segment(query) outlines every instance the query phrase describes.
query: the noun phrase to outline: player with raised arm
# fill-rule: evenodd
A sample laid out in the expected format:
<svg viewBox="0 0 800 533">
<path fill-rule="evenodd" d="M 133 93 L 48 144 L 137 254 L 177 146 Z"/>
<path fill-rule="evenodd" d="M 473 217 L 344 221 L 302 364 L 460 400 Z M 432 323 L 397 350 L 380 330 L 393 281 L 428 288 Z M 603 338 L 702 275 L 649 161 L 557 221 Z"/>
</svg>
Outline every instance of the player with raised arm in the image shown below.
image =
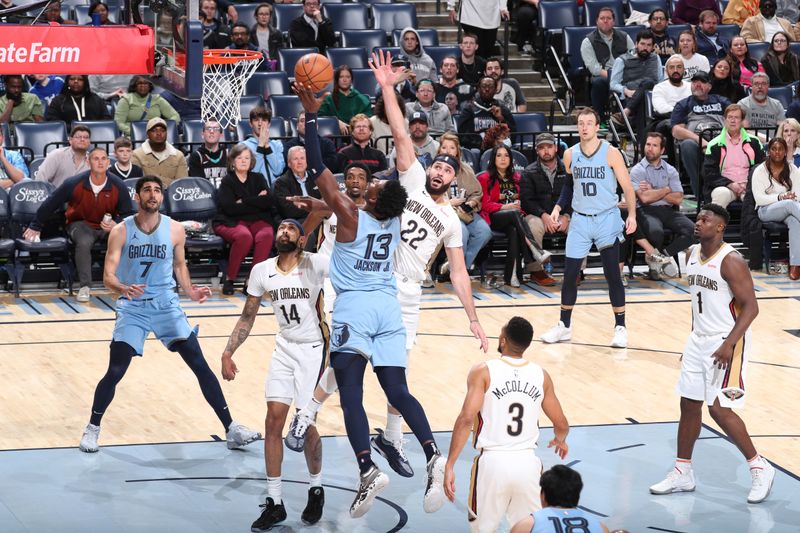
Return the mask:
<svg viewBox="0 0 800 533">
<path fill-rule="evenodd" d="M 628 336 L 625 321 L 625 293 L 619 266 L 620 248 L 625 233 L 630 234 L 636 231 L 636 198 L 625 162 L 620 151 L 598 137 L 600 118 L 592 108 L 584 108 L 577 116 L 579 143 L 566 150 L 563 159 L 567 174 L 562 193 L 551 214 L 553 220 L 558 220 L 562 208 L 571 202 L 573 213 L 566 242 L 564 277 L 561 294 L 560 322 L 541 336 L 545 344 L 572 340 L 572 313 L 577 297 L 577 284 L 580 269 L 593 244 L 599 250 L 615 320 L 614 334 L 611 347 L 626 348 Z M 624 227 L 618 205 L 617 184 L 622 188 L 628 212 Z"/>
<path fill-rule="evenodd" d="M 228 407 L 218 380 L 207 364 L 197 338 L 197 330 L 191 328 L 180 305 L 178 294 L 174 291 L 176 277 L 182 290 L 194 301 L 202 303 L 212 294 L 210 288 L 193 285 L 185 259 L 185 231 L 182 225 L 159 212 L 163 197 L 163 184 L 158 176 L 146 176 L 138 179 L 135 188 L 139 211 L 114 227 L 110 232 L 104 266 L 104 283 L 107 288 L 121 295 L 116 304 L 116 320 L 111 344 L 108 370 L 96 387 L 90 419 L 80 442 L 80 451 L 97 452 L 101 419 L 114 397 L 116 386 L 125 374 L 134 356 L 143 354 L 144 342 L 151 331 L 170 351 L 177 352 L 196 375 L 203 394 L 225 428 L 228 449 L 239 448 L 259 439 L 261 435 L 232 420 Z"/>
<path fill-rule="evenodd" d="M 445 468 L 444 490 L 446 495 L 453 502 L 455 498 L 455 479 L 454 466 L 471 432 L 473 432 L 473 444 L 480 453 L 474 460 L 468 502 L 470 527 L 473 532 L 488 533 L 497 531 L 504 514 L 510 524 L 514 524 L 539 507 L 538 488 L 542 464 L 535 452 L 539 435 L 538 419 L 541 410 L 553 422 L 555 435 L 548 445 L 563 459 L 569 450 L 566 441 L 569 428 L 549 374 L 538 365 L 523 357 L 533 338 L 533 326 L 522 317 L 513 317 L 501 330 L 498 345 L 499 358 L 480 363 L 471 369 L 467 381 L 467 393 L 460 413 L 454 425 L 448 459 Z"/>
<path fill-rule="evenodd" d="M 745 377 L 751 342 L 751 325 L 759 311 L 752 278 L 746 260 L 729 244 L 722 240 L 730 217 L 726 209 L 716 204 L 705 204 L 697 215 L 695 232 L 700 244 L 692 247 L 687 259 L 687 279 L 690 290 L 692 310 L 692 330 L 681 358 L 681 373 L 676 389 L 681 398 L 675 465 L 664 480 L 650 487 L 650 493 L 659 495 L 696 490 L 692 463 L 693 447 L 701 431 L 703 403 L 707 404 L 712 417 L 747 460 L 752 480 L 747 502 L 753 504 L 763 502 L 770 493 L 775 475 L 775 468 L 757 452 L 743 421 L 732 409 L 745 406 Z"/>
<path fill-rule="evenodd" d="M 269 298 L 279 327 L 266 385 L 267 412 L 265 422 L 265 442 L 264 448 L 268 494 L 260 517 L 252 524 L 251 531 L 266 531 L 288 518 L 282 495 L 281 470 L 283 456 L 282 431 L 291 405 L 306 405 L 325 366 L 329 336 L 323 308 L 323 281 L 328 273 L 329 258 L 304 251 L 305 233 L 302 225 L 295 219 L 284 219 L 278 227 L 276 241 L 278 255 L 254 266 L 250 274 L 247 290 L 248 294 L 242 313 L 231 335 L 222 357 L 222 373 L 224 380 L 234 380 L 238 369 L 233 360 L 233 353 L 247 338 L 252 328 L 263 297 Z M 322 445 L 318 432 L 314 428 L 309 434 L 305 453 L 310 485 L 306 507 L 301 516 L 303 523 L 311 526 L 321 519 L 324 502 L 324 491 L 321 480 Z"/>
<path fill-rule="evenodd" d="M 443 503 L 442 480 L 445 460 L 437 447 L 423 408 L 409 392 L 406 380 L 405 330 L 403 326 L 393 269 L 393 255 L 400 239 L 400 218 L 407 199 L 406 191 L 398 181 L 371 181 L 367 188 L 365 206 L 360 210 L 352 199 L 340 193 L 334 175 L 323 165 L 317 132 L 317 113 L 322 102 L 307 87 L 293 86 L 306 112 L 306 146 L 309 164 L 308 173 L 314 177 L 324 200 L 337 216 L 336 241 L 330 263 L 330 278 L 337 296 L 334 307 L 330 362 L 338 385 L 346 430 L 359 467 L 359 485 L 349 513 L 355 518 L 362 516 L 368 511 L 377 495 L 388 485 L 389 479 L 371 460 L 369 426 L 363 403 L 363 380 L 367 362 L 371 363 L 381 386 L 391 404 L 400 411 L 422 446 L 427 459 L 427 476 L 423 507 L 426 512 L 435 512 Z"/>
<path fill-rule="evenodd" d="M 377 81 L 384 93 L 384 104 L 396 149 L 396 163 L 400 182 L 409 194 L 401 221 L 400 241 L 394 256 L 394 270 L 403 321 L 406 331 L 406 349 L 410 351 L 415 343 L 420 314 L 421 284 L 424 279 L 427 265 L 440 244 L 444 244 L 451 271 L 451 282 L 468 318 L 470 330 L 480 342 L 481 350 L 487 351 L 488 343 L 477 316 L 471 289 L 471 281 L 464 261 L 460 222 L 446 195 L 460 165 L 457 159 L 443 154 L 436 157 L 427 172 L 417 160 L 413 144 L 406 132 L 403 115 L 392 89 L 398 75 L 391 70 L 390 56 L 375 55 L 370 64 Z M 413 477 L 413 471 L 403 450 L 402 415 L 390 403 L 387 407 L 387 426 L 385 431 L 378 429 L 378 435 L 371 440 L 373 448 L 386 458 L 393 469 L 403 477 Z M 320 406 L 326 396 L 315 393 L 315 400 L 297 414 L 287 437 L 287 445 L 292 449 L 302 449 L 303 432 L 313 421 Z"/>
</svg>

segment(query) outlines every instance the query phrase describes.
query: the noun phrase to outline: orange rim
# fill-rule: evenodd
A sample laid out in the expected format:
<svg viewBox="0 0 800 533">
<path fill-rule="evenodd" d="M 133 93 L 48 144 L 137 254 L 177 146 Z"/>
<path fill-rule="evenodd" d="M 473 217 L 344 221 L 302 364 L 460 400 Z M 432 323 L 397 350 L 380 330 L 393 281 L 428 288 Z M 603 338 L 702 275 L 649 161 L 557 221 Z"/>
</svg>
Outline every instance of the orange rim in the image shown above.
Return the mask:
<svg viewBox="0 0 800 533">
<path fill-rule="evenodd" d="M 259 51 L 232 49 L 208 49 L 203 51 L 203 65 L 220 64 L 233 64 L 242 61 L 249 61 L 262 59 L 263 55 Z"/>
</svg>

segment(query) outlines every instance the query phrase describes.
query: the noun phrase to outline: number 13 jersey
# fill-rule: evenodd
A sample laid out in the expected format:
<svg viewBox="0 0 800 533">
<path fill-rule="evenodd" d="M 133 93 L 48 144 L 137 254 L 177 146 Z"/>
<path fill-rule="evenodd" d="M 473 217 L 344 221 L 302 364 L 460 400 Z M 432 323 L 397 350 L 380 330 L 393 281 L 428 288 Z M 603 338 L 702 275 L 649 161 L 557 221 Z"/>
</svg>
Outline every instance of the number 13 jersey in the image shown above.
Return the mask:
<svg viewBox="0 0 800 533">
<path fill-rule="evenodd" d="M 473 431 L 473 444 L 477 450 L 501 450 L 512 451 L 536 448 L 539 435 L 538 422 L 544 395 L 544 374 L 541 367 L 525 359 L 504 356 L 486 362 L 490 376 L 489 387 L 485 393 L 483 405 L 478 414 Z"/>
<path fill-rule="evenodd" d="M 328 258 L 311 253 L 303 252 L 302 258 L 296 267 L 286 273 L 277 266 L 277 257 L 273 257 L 254 266 L 251 272 L 247 289 L 249 296 L 261 297 L 266 294 L 271 300 L 274 313 L 280 329 L 279 333 L 284 339 L 297 343 L 311 343 L 325 340 L 327 336 L 327 325 L 325 320 L 322 288 L 324 279 L 328 274 Z"/>
</svg>

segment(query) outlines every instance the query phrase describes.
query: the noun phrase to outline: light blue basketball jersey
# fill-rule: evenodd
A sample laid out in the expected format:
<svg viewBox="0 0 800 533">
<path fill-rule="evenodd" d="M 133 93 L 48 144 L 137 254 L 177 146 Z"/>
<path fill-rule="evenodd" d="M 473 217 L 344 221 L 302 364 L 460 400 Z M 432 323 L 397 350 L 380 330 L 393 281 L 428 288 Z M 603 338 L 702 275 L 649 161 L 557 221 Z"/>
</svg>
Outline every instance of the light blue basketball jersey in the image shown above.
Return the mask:
<svg viewBox="0 0 800 533">
<path fill-rule="evenodd" d="M 570 531 L 579 531 L 582 533 L 603 533 L 603 529 L 597 518 L 592 515 L 577 508 L 568 509 L 562 508 L 548 507 L 533 513 L 534 521 L 534 525 L 530 533 L 562 533 Z"/>
<path fill-rule="evenodd" d="M 171 239 L 171 219 L 162 214 L 158 225 L 151 235 L 144 232 L 135 224 L 134 216 L 127 217 L 124 221 L 126 232 L 126 240 L 122 250 L 120 261 L 117 271 L 117 276 L 121 282 L 127 285 L 136 284 L 145 284 L 143 299 L 152 298 L 173 290 L 175 286 L 175 281 L 173 277 L 173 247 Z"/>
<path fill-rule="evenodd" d="M 358 226 L 356 238 L 350 243 L 335 242 L 330 264 L 330 278 L 337 295 L 347 291 L 361 291 L 365 292 L 382 291 L 392 295 L 396 295 L 396 284 L 393 274 L 393 256 L 400 239 L 400 217 L 380 221 L 362 210 L 358 210 Z"/>
<path fill-rule="evenodd" d="M 617 182 L 613 169 L 608 165 L 608 152 L 609 144 L 605 141 L 600 141 L 600 145 L 594 154 L 590 157 L 582 153 L 580 144 L 574 145 L 571 150 L 571 171 L 573 178 L 573 195 L 572 206 L 573 210 L 579 213 L 593 215 L 610 209 L 618 205 Z"/>
</svg>

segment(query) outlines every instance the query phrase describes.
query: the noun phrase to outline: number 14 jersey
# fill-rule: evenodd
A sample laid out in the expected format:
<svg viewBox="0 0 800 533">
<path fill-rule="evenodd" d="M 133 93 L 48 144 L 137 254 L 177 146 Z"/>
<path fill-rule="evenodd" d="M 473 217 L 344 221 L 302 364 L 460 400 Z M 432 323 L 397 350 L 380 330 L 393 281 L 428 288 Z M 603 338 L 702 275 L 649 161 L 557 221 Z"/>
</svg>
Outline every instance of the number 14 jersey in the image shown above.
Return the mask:
<svg viewBox="0 0 800 533">
<path fill-rule="evenodd" d="M 481 450 L 501 450 L 512 451 L 536 448 L 539 435 L 538 421 L 544 394 L 544 373 L 541 367 L 525 359 L 504 356 L 486 362 L 490 376 L 489 388 L 485 391 L 483 406 L 479 412 L 473 429 L 475 449 Z"/>
<path fill-rule="evenodd" d="M 327 336 L 327 325 L 325 320 L 322 288 L 324 279 L 328 274 L 328 258 L 311 253 L 303 252 L 302 258 L 296 267 L 286 273 L 277 266 L 277 257 L 273 257 L 254 266 L 251 272 L 247 289 L 249 295 L 257 297 L 267 296 L 271 299 L 273 310 L 280 329 L 279 333 L 284 339 L 298 343 L 309 343 L 323 341 Z"/>
</svg>

